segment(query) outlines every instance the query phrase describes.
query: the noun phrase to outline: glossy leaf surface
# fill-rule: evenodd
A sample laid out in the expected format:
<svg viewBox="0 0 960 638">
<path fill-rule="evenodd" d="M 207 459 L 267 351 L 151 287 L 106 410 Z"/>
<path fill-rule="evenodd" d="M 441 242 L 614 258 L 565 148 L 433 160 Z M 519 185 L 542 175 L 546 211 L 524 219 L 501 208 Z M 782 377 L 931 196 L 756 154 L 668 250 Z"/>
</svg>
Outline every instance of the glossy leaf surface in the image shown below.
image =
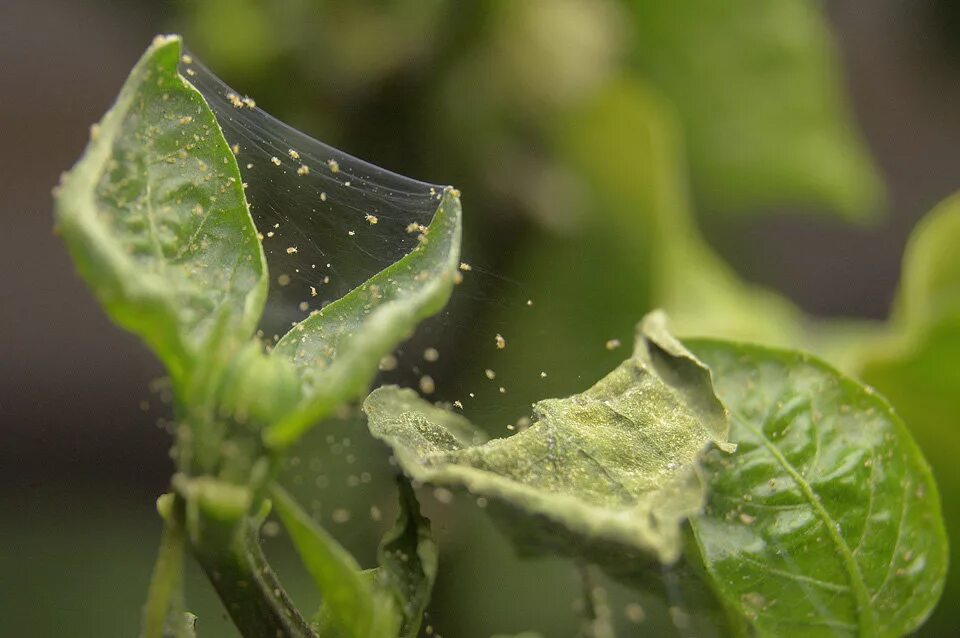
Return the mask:
<svg viewBox="0 0 960 638">
<path fill-rule="evenodd" d="M 804 354 L 716 341 L 695 341 L 686 343 L 712 368 L 719 394 L 731 413 L 731 438 L 739 447 L 733 455 L 708 454 L 705 468 L 711 481 L 706 512 L 692 522 L 709 579 L 731 611 L 762 635 L 789 636 L 847 635 L 900 636 L 917 628 L 938 600 L 946 571 L 947 551 L 937 489 L 928 466 L 899 418 L 879 395 L 817 360 Z"/>
<path fill-rule="evenodd" d="M 182 383 L 201 357 L 211 354 L 215 341 L 223 337 L 247 338 L 259 319 L 267 286 L 265 261 L 245 199 L 236 162 L 210 109 L 199 93 L 177 71 L 181 48 L 180 37 L 158 37 L 134 68 L 113 107 L 96 127 L 82 159 L 63 179 L 56 193 L 57 222 L 77 267 L 114 321 L 142 337 L 164 362 L 175 382 Z"/>
<path fill-rule="evenodd" d="M 634 355 L 586 392 L 564 399 L 547 399 L 534 405 L 535 424 L 512 437 L 482 443 L 483 438 L 465 418 L 427 403 L 411 391 L 388 386 L 374 391 L 363 404 L 372 434 L 391 445 L 400 465 L 415 480 L 467 489 L 473 495 L 494 499 L 522 519 L 531 519 L 547 528 L 543 531 L 568 553 L 588 553 L 598 544 L 608 543 L 669 562 L 677 558 L 681 546 L 680 523 L 700 510 L 705 494 L 695 465 L 703 449 L 711 442 L 726 447 L 726 412 L 713 393 L 709 371 L 665 331 L 662 314 L 655 313 L 644 319 Z"/>
<path fill-rule="evenodd" d="M 957 420 L 960 410 L 960 337 L 960 259 L 956 247 L 960 239 L 960 197 L 955 195 L 938 206 L 922 220 L 912 234 L 904 256 L 902 281 L 888 338 L 877 344 L 859 343 L 857 366 L 861 377 L 888 397 L 902 416 L 931 464 L 943 497 L 944 513 L 952 547 L 960 545 L 960 477 L 954 452 L 960 448 L 960 425 Z M 931 635 L 950 633 L 954 624 L 949 606 L 942 605 L 928 625 Z M 956 600 L 960 593 L 960 571 L 953 569 L 949 572 L 943 600 Z"/>
</svg>

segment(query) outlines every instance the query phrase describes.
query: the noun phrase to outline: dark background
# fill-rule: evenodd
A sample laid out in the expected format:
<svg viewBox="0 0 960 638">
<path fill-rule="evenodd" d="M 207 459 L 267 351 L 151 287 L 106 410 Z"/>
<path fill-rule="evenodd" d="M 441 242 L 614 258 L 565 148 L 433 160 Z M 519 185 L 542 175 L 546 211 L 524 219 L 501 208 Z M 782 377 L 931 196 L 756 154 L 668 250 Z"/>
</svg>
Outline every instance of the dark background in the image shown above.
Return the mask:
<svg viewBox="0 0 960 638">
<path fill-rule="evenodd" d="M 163 371 L 137 339 L 113 327 L 74 272 L 61 241 L 53 234 L 50 190 L 62 172 L 78 158 L 87 140 L 88 129 L 111 103 L 130 68 L 155 33 L 189 28 L 187 3 L 78 0 L 6 0 L 0 4 L 0 210 L 2 214 L 0 309 L 0 611 L 5 635 L 131 635 L 160 530 L 152 510 L 153 499 L 164 490 L 171 468 L 167 455 L 169 437 L 155 423 L 165 413 L 147 388 Z M 960 17 L 950 1 L 833 0 L 825 4 L 856 119 L 888 187 L 888 217 L 868 228 L 784 209 L 782 215 L 702 220 L 711 242 L 748 278 L 777 288 L 814 315 L 885 318 L 896 287 L 903 244 L 916 219 L 960 185 Z M 472 208 L 473 217 L 491 216 L 493 227 L 529 234 L 531 225 L 502 212 Z M 375 143 L 352 149 L 347 139 L 334 141 L 369 160 L 403 171 L 388 151 L 378 157 Z M 500 264 L 496 242 L 480 243 L 485 263 Z M 310 107 L 302 104 L 284 115 L 296 120 Z M 380 100 L 403 100 L 403 91 L 395 88 Z M 199 580 L 192 579 L 209 609 L 214 609 Z M 442 174 L 417 176 L 447 182 Z M 203 53 L 204 43 L 192 42 L 193 49 Z M 238 87 L 243 77 L 226 77 Z"/>
</svg>

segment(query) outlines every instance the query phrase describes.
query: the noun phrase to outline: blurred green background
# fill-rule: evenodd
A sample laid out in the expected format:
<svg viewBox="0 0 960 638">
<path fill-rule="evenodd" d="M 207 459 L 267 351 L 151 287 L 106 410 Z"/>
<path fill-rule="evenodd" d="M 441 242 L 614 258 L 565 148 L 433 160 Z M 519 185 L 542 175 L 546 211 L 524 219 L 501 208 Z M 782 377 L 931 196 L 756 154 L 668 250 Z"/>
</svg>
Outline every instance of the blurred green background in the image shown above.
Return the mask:
<svg viewBox="0 0 960 638">
<path fill-rule="evenodd" d="M 205 1 L 5 0 L 0 7 L 0 55 L 5 76 L 0 98 L 0 206 L 4 221 L 0 366 L 0 612 L 5 636 L 133 636 L 161 529 L 152 504 L 169 477 L 168 436 L 156 423 L 169 415 L 162 391 L 149 390 L 161 369 L 137 340 L 110 326 L 72 269 L 51 224 L 49 189 L 86 144 L 87 128 L 109 106 L 130 67 L 156 32 L 175 31 L 220 76 L 274 115 L 334 146 L 401 173 L 461 188 L 465 210 L 465 257 L 474 267 L 445 316 L 422 327 L 407 355 L 434 344 L 443 355 L 432 371 L 440 400 L 477 394 L 466 413 L 495 433 L 526 414 L 532 401 L 582 390 L 626 355 L 603 347 L 610 338 L 630 344 L 633 324 L 650 308 L 666 307 L 679 333 L 721 335 L 812 349 L 881 389 L 896 405 L 935 469 L 953 544 L 960 542 L 960 423 L 960 203 L 948 200 L 923 222 L 902 259 L 911 228 L 960 184 L 960 13 L 950 0 L 803 1 L 795 0 L 499 0 Z M 473 503 L 423 495 L 442 545 L 441 571 L 429 618 L 437 635 L 470 638 L 534 629 L 549 637 L 576 635 L 578 586 L 575 566 L 560 560 L 520 560 Z M 318 429 L 287 469 L 286 480 L 304 502 L 367 565 L 394 509 L 390 466 L 355 414 Z M 620 635 L 718 635 L 706 602 L 675 588 L 668 572 L 660 595 L 639 595 L 604 582 Z M 236 636 L 198 570 L 188 577 L 188 597 L 202 637 Z M 316 599 L 282 536 L 265 540 L 295 598 L 309 608 Z M 960 624 L 960 576 L 951 575 L 942 603 L 921 635 L 952 636 Z M 509 392 L 501 395 L 481 375 L 490 366 Z M 499 331 L 511 345 L 500 354 L 490 346 Z"/>
</svg>

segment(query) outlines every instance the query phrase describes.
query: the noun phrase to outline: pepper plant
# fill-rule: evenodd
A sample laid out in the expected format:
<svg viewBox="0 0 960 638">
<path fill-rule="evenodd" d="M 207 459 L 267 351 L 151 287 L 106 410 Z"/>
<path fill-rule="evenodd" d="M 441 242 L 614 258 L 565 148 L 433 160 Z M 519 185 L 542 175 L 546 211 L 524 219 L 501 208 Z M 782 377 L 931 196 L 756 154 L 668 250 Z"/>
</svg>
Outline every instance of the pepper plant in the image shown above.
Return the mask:
<svg viewBox="0 0 960 638">
<path fill-rule="evenodd" d="M 251 216 L 235 155 L 203 94 L 178 70 L 183 54 L 180 37 L 158 37 L 132 71 L 115 104 L 94 129 L 84 155 L 56 190 L 57 225 L 80 272 L 115 323 L 139 335 L 167 367 L 175 397 L 174 476 L 157 506 L 165 529 L 143 613 L 142 637 L 189 636 L 196 631 L 181 590 L 184 553 L 199 562 L 242 636 L 393 638 L 418 636 L 438 568 L 439 552 L 417 502 L 415 487 L 426 484 L 453 489 L 483 500 L 522 553 L 553 554 L 605 570 L 611 577 L 640 586 L 662 565 L 685 564 L 691 577 L 707 585 L 732 634 L 897 636 L 917 629 L 937 602 L 946 573 L 947 547 L 936 486 L 926 462 L 891 406 L 873 390 L 804 353 L 720 340 L 679 340 L 669 332 L 665 314 L 653 311 L 639 322 L 632 355 L 591 387 L 570 397 L 544 399 L 533 406 L 533 424 L 508 438 L 492 438 L 448 406 L 431 404 L 411 390 L 389 386 L 376 389 L 362 402 L 371 435 L 389 446 L 398 465 L 399 518 L 380 544 L 377 567 L 366 570 L 277 483 L 278 468 L 304 433 L 342 406 L 367 394 L 380 362 L 424 319 L 443 308 L 457 279 L 461 232 L 460 194 L 450 187 L 437 194 L 437 209 L 416 248 L 341 298 L 293 326 L 272 348 L 255 335 L 270 281 L 261 239 Z M 290 600 L 259 547 L 259 530 L 272 508 L 282 521 L 323 599 L 320 610 L 300 610 Z M 598 615 L 583 625 L 586 635 L 611 635 Z"/>
</svg>

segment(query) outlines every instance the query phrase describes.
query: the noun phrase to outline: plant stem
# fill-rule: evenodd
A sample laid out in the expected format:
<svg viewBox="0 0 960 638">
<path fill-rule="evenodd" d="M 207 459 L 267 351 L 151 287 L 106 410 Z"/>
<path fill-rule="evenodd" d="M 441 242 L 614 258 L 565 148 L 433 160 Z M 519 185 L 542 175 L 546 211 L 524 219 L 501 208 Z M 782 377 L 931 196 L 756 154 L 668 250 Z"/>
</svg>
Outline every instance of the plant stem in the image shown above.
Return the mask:
<svg viewBox="0 0 960 638">
<path fill-rule="evenodd" d="M 217 547 L 213 546 L 199 547 L 193 546 L 194 553 L 236 626 L 245 638 L 316 638 L 314 633 L 294 605 L 270 567 L 260 547 L 257 531 L 247 523 L 244 529 L 238 531 L 229 545 Z"/>
<path fill-rule="evenodd" d="M 165 517 L 163 533 L 157 557 L 149 586 L 147 598 L 143 611 L 141 634 L 141 638 L 163 638 L 168 619 L 173 620 L 174 634 L 178 638 L 183 634 L 175 628 L 184 623 L 182 581 L 185 529 L 173 516 Z"/>
</svg>

